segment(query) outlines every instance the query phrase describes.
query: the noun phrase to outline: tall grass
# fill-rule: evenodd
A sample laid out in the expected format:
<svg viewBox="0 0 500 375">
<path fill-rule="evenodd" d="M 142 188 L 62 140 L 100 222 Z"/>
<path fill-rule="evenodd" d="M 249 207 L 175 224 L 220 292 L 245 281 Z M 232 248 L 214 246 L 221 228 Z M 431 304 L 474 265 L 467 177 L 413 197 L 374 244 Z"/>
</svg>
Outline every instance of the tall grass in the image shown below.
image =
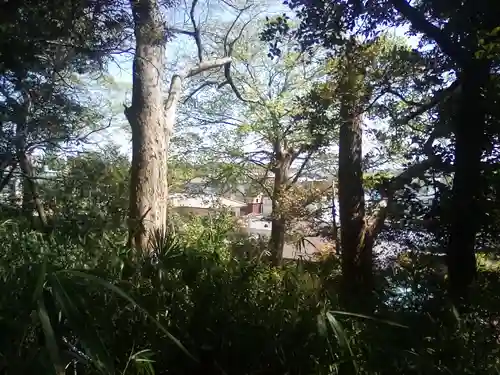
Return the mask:
<svg viewBox="0 0 500 375">
<path fill-rule="evenodd" d="M 377 316 L 364 316 L 345 311 L 336 299 L 336 269 L 330 267 L 326 276 L 321 264 L 290 264 L 281 268 L 273 268 L 259 257 L 236 257 L 226 239 L 226 226 L 197 227 L 182 234 L 157 233 L 152 242 L 153 250 L 150 254 L 134 254 L 128 251 L 119 235 L 109 232 L 106 238 L 73 239 L 65 235 L 44 236 L 5 224 L 0 229 L 0 278 L 2 285 L 0 300 L 0 372 L 7 374 L 325 374 L 464 374 L 495 373 L 498 360 L 496 321 L 498 312 L 490 309 L 499 299 L 490 294 L 488 303 L 478 295 L 486 296 L 496 282 L 490 273 L 483 277 L 491 284 L 478 286 L 477 302 L 470 314 L 457 320 L 442 294 L 439 277 L 432 274 L 432 267 L 394 263 L 392 270 L 380 270 L 378 277 L 388 282 L 378 293 Z M 402 286 L 412 291 L 396 298 L 393 291 Z"/>
</svg>

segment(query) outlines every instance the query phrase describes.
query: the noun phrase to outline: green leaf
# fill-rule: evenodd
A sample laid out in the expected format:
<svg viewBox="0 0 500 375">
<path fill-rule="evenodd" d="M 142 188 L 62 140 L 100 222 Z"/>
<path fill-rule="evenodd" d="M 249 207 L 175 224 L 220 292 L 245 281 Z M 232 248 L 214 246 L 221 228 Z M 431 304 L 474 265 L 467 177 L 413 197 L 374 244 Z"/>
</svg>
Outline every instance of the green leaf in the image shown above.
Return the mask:
<svg viewBox="0 0 500 375">
<path fill-rule="evenodd" d="M 44 335 L 47 348 L 50 358 L 55 369 L 56 375 L 64 375 L 65 371 L 61 361 L 58 347 L 53 328 L 48 315 L 43 298 L 43 293 L 38 299 L 37 304 L 38 308 L 37 309 L 38 314 Z"/>
<path fill-rule="evenodd" d="M 61 272 L 87 280 L 92 282 L 111 291 L 130 303 L 137 308 L 147 316 L 169 339 L 185 354 L 191 359 L 196 362 L 198 361 L 185 347 L 180 341 L 176 338 L 156 319 L 152 316 L 143 308 L 138 304 L 126 293 L 123 290 L 108 282 L 107 281 L 95 276 L 81 271 L 73 270 L 65 270 Z"/>
<path fill-rule="evenodd" d="M 398 323 L 373 317 L 366 315 L 360 314 L 341 311 L 330 311 L 331 314 L 336 315 L 341 315 L 353 317 L 361 318 L 374 321 L 385 324 L 402 328 L 410 328 L 407 326 L 405 326 Z"/>
<path fill-rule="evenodd" d="M 326 317 L 333 331 L 342 350 L 348 354 L 351 360 L 350 361 L 353 367 L 354 373 L 358 373 L 358 367 L 356 362 L 355 357 L 349 342 L 347 335 L 340 322 L 335 318 L 331 312 L 327 312 Z"/>
<path fill-rule="evenodd" d="M 71 285 L 64 286 L 62 280 L 57 275 L 53 275 L 50 279 L 54 297 L 55 297 L 64 315 L 68 321 L 69 326 L 76 332 L 85 348 L 86 353 L 90 358 L 93 365 L 103 374 L 110 374 L 114 373 L 113 359 L 109 354 L 97 331 L 92 328 L 92 323 L 85 311 L 84 304 L 80 304 L 80 309 L 75 298 L 75 294 L 71 292 Z"/>
<path fill-rule="evenodd" d="M 327 327 L 324 315 L 322 314 L 318 314 L 317 319 L 317 325 L 319 334 L 324 337 L 327 336 L 328 330 L 327 332 Z"/>
</svg>

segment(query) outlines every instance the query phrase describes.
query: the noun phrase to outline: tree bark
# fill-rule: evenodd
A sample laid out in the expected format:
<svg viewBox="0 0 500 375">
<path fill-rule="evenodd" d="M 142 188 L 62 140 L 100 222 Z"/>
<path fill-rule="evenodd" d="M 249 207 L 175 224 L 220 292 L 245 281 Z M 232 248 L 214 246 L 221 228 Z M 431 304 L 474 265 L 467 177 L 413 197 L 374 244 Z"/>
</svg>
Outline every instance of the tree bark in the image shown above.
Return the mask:
<svg viewBox="0 0 500 375">
<path fill-rule="evenodd" d="M 276 166 L 273 171 L 274 173 L 274 182 L 272 202 L 272 223 L 270 240 L 269 245 L 272 256 L 273 265 L 278 266 L 282 263 L 285 243 L 286 221 L 280 203 L 285 192 L 285 187 L 287 183 L 291 161 L 291 155 L 287 150 L 282 150 L 280 145 L 275 146 Z"/>
<path fill-rule="evenodd" d="M 340 254 L 341 247 L 339 235 L 339 229 L 337 225 L 336 218 L 337 220 L 337 210 L 335 201 L 336 195 L 335 193 L 336 189 L 335 183 L 336 182 L 332 181 L 332 206 L 331 210 L 332 218 L 332 235 L 335 246 L 335 253 Z"/>
<path fill-rule="evenodd" d="M 159 5 L 156 0 L 130 0 L 135 25 L 134 32 L 136 40 L 136 47 L 133 65 L 133 76 L 132 105 L 124 111 L 132 129 L 132 152 L 131 185 L 129 215 L 129 244 L 138 250 L 145 251 L 148 247 L 148 239 L 152 231 L 164 229 L 166 225 L 168 198 L 167 173 L 167 150 L 169 134 L 166 134 L 166 125 L 163 96 L 162 84 L 164 77 L 165 55 L 165 29 L 161 20 Z"/>
<path fill-rule="evenodd" d="M 367 294 L 372 288 L 372 246 L 373 242 L 365 230 L 365 207 L 362 164 L 362 112 L 357 88 L 360 78 L 355 67 L 346 65 L 346 73 L 342 80 L 340 117 L 341 121 L 339 135 L 339 155 L 338 188 L 340 226 L 341 258 L 343 293 L 346 300 L 351 300 L 353 296 L 360 299 L 360 293 Z"/>
<path fill-rule="evenodd" d="M 13 173 L 15 170 L 17 166 L 13 164 L 10 169 L 7 173 L 5 173 L 6 169 L 5 168 L 1 170 L 0 188 L 0 192 L 1 192 L 10 184 L 12 184 L 12 179 Z M 12 195 L 12 191 L 14 189 L 9 189 L 11 190 L 9 193 Z M 12 199 L 12 196 L 10 198 Z M 14 194 L 15 196 L 15 191 Z"/>
<path fill-rule="evenodd" d="M 446 249 L 450 295 L 458 306 L 466 295 L 467 288 L 473 281 L 476 274 L 475 241 L 478 230 L 479 203 L 481 191 L 481 160 L 485 139 L 487 111 L 485 105 L 485 90 L 488 84 L 490 73 L 490 62 L 486 59 L 479 59 L 473 54 L 477 48 L 477 33 L 472 29 L 468 38 L 463 39 L 457 44 L 450 35 L 427 20 L 423 14 L 413 7 L 405 0 L 390 0 L 395 8 L 411 22 L 412 26 L 436 42 L 441 49 L 458 67 L 458 74 L 461 87 L 461 106 L 454 120 L 455 147 L 454 174 L 450 217 L 451 217 L 448 245 Z"/>
<path fill-rule="evenodd" d="M 489 66 L 486 62 L 476 61 L 465 68 L 459 75 L 462 86 L 459 110 L 454 121 L 455 125 L 455 150 L 454 173 L 451 207 L 452 207 L 449 240 L 447 248 L 447 261 L 449 280 L 450 294 L 457 304 L 466 296 L 467 287 L 472 283 L 476 274 L 475 241 L 481 214 L 479 206 L 481 191 L 481 159 L 485 142 L 485 133 L 486 111 L 484 91 L 488 83 L 489 77 Z"/>
</svg>

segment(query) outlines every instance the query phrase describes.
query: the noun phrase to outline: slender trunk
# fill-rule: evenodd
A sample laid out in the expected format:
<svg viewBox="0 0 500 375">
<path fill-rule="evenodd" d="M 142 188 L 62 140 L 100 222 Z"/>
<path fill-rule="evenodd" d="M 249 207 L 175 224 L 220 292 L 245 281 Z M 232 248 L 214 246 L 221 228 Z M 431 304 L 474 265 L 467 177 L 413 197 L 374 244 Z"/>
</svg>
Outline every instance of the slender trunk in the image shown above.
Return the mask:
<svg viewBox="0 0 500 375">
<path fill-rule="evenodd" d="M 38 188 L 34 180 L 33 167 L 27 151 L 26 143 L 27 131 L 27 127 L 31 119 L 32 102 L 30 93 L 27 91 L 23 91 L 24 108 L 22 112 L 20 112 L 16 130 L 15 148 L 17 160 L 22 173 L 23 199 L 22 204 L 23 212 L 31 221 L 33 217 L 33 209 L 35 208 L 38 214 L 41 226 L 43 230 L 48 230 L 48 224 L 44 208 L 40 199 L 39 196 Z"/>
<path fill-rule="evenodd" d="M 162 87 L 165 56 L 165 31 L 161 21 L 159 6 L 156 0 L 130 0 L 135 26 L 136 49 L 133 65 L 133 78 L 132 105 L 124 111 L 132 129 L 132 156 L 129 222 L 129 240 L 131 245 L 139 250 L 146 250 L 148 245 L 148 238 L 150 233 L 156 230 L 161 230 L 165 227 L 167 216 L 168 195 L 167 178 L 167 139 Z"/>
<path fill-rule="evenodd" d="M 286 219 L 282 211 L 280 203 L 285 192 L 285 187 L 287 183 L 291 159 L 291 155 L 286 151 L 280 150 L 276 152 L 276 166 L 274 169 L 274 183 L 272 205 L 272 223 L 270 241 L 270 250 L 272 254 L 272 258 L 273 264 L 277 266 L 281 264 L 283 258 L 283 254 L 285 243 Z"/>
<path fill-rule="evenodd" d="M 273 265 L 278 266 L 280 265 L 283 259 L 283 255 L 285 243 L 285 234 L 286 226 L 284 220 L 281 218 L 273 218 L 270 238 L 270 249 L 272 256 L 272 261 Z"/>
<path fill-rule="evenodd" d="M 182 77 L 178 75 L 173 75 L 171 82 L 168 97 L 166 104 L 165 121 L 166 145 L 168 151 L 171 137 L 175 123 L 177 109 L 181 94 L 183 81 Z"/>
<path fill-rule="evenodd" d="M 462 85 L 461 96 L 461 102 L 455 123 L 455 168 L 452 192 L 450 233 L 447 251 L 447 262 L 451 297 L 458 303 L 465 294 L 467 288 L 474 280 L 476 272 L 475 247 L 475 240 L 478 229 L 478 224 L 480 215 L 479 202 L 481 191 L 481 160 L 485 139 L 485 125 L 486 117 L 485 113 L 484 94 L 489 78 L 489 68 L 487 64 L 479 62 L 466 67 L 459 76 Z"/>
<path fill-rule="evenodd" d="M 343 83 L 340 113 L 342 121 L 340 126 L 339 141 L 339 164 L 338 179 L 339 183 L 338 190 L 340 218 L 341 246 L 341 259 L 343 283 L 343 293 L 346 300 L 351 300 L 352 295 L 359 299 L 360 293 L 367 294 L 372 290 L 372 249 L 373 243 L 369 232 L 365 232 L 365 208 L 362 167 L 362 119 L 358 89 L 363 77 L 358 74 L 356 68 L 347 66 Z"/>
<path fill-rule="evenodd" d="M 14 182 L 15 184 L 15 179 L 12 179 L 13 173 L 16 168 L 16 164 L 12 165 L 9 171 L 5 174 L 5 169 L 2 170 L 2 174 L 0 182 L 0 192 L 4 191 L 3 190 Z M 15 197 L 15 186 L 13 189 L 9 189 L 9 194 L 12 201 L 14 201 Z M 14 195 L 14 199 L 12 199 L 12 195 Z"/>
<path fill-rule="evenodd" d="M 332 235 L 335 246 L 335 251 L 338 255 L 340 252 L 341 247 L 339 235 L 339 231 L 336 220 L 337 218 L 337 210 L 335 200 L 336 196 L 335 191 L 335 182 L 332 182 L 332 206 L 331 210 L 332 216 Z"/>
<path fill-rule="evenodd" d="M 22 196 L 21 207 L 23 216 L 31 222 L 33 221 L 34 203 L 29 182 L 28 176 L 24 170 L 22 170 L 22 181 L 21 185 L 22 189 Z"/>
<path fill-rule="evenodd" d="M 18 150 L 18 157 L 19 163 L 23 176 L 23 202 L 22 202 L 24 214 L 31 220 L 33 219 L 33 209 L 37 211 L 40 224 L 43 230 L 47 230 L 48 226 L 47 217 L 39 193 L 37 184 L 34 180 L 33 167 L 30 159 L 23 150 Z"/>
</svg>

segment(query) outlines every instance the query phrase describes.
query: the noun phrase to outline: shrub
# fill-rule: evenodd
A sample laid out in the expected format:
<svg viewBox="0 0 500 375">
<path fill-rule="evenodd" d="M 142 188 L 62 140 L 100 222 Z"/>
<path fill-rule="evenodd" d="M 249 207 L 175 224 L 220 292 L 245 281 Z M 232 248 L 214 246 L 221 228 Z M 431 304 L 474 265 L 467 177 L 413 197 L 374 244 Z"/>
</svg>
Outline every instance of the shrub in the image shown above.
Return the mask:
<svg viewBox="0 0 500 375">
<path fill-rule="evenodd" d="M 74 242 L 68 237 L 55 234 L 49 237 L 16 229 L 15 224 L 1 227 L 0 277 L 4 285 L 0 299 L 0 371 L 7 374 L 65 373 L 92 374 L 284 374 L 432 374 L 453 373 L 462 374 L 495 373 L 498 362 L 498 315 L 497 278 L 491 269 L 482 272 L 470 311 L 458 318 L 446 301 L 443 291 L 442 277 L 413 256 L 393 265 L 392 271 L 380 270 L 379 277 L 386 282 L 379 295 L 375 318 L 344 312 L 336 297 L 337 264 L 330 263 L 328 268 L 317 262 L 293 262 L 275 269 L 259 258 L 233 257 L 222 233 L 226 230 L 223 221 L 212 228 L 184 233 L 157 233 L 152 243 L 154 250 L 149 254 L 133 254 L 125 248 L 119 234 L 108 233 L 106 237 Z"/>
</svg>

